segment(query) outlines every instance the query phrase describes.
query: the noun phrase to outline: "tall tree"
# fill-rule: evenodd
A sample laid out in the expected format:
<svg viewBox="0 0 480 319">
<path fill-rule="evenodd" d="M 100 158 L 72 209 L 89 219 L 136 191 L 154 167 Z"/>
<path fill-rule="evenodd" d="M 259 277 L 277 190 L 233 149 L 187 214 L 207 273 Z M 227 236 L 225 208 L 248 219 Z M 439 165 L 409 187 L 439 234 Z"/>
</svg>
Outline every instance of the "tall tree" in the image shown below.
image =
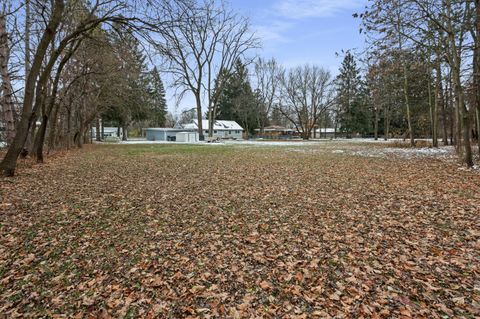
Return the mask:
<svg viewBox="0 0 480 319">
<path fill-rule="evenodd" d="M 260 132 L 263 133 L 263 131 L 268 122 L 269 117 L 275 103 L 278 102 L 278 97 L 280 89 L 282 69 L 275 59 L 265 60 L 261 58 L 255 61 L 254 70 L 254 84 L 259 98 L 258 121 L 259 119 Z"/>
<path fill-rule="evenodd" d="M 16 163 L 19 155 L 22 150 L 31 126 L 33 120 L 35 120 L 35 115 L 33 111 L 34 93 L 37 83 L 37 79 L 40 73 L 43 60 L 44 60 L 49 44 L 53 39 L 61 20 L 65 5 L 63 0 L 55 0 L 53 4 L 52 12 L 48 21 L 36 50 L 33 61 L 26 80 L 24 98 L 22 112 L 15 137 L 0 165 L 0 169 L 5 176 L 13 176 L 15 172 Z"/>
<path fill-rule="evenodd" d="M 399 49 L 405 50 L 407 44 L 418 56 L 427 51 L 427 55 L 434 55 L 433 60 L 428 56 L 427 60 L 433 61 L 437 66 L 430 68 L 429 74 L 436 69 L 435 93 L 436 103 L 431 115 L 432 133 L 435 139 L 437 122 L 436 120 L 435 109 L 441 107 L 442 96 L 440 90 L 442 86 L 440 82 L 442 70 L 442 61 L 447 62 L 449 78 L 447 82 L 452 89 L 452 94 L 454 101 L 455 124 L 456 128 L 454 135 L 458 152 L 464 163 L 468 166 L 473 166 L 470 131 L 473 107 L 466 103 L 465 94 L 466 77 L 464 77 L 467 64 L 465 60 L 467 56 L 471 55 L 475 56 L 475 45 L 471 43 L 470 39 L 475 40 L 475 36 L 469 37 L 469 33 L 474 35 L 476 27 L 474 11 L 472 7 L 473 1 L 459 1 L 407 0 L 403 1 L 395 0 L 373 0 L 363 17 L 364 25 L 369 33 L 380 35 L 382 40 L 389 39 L 394 36 L 398 38 Z M 475 74 L 475 62 L 468 67 Z M 442 109 L 442 117 L 445 122 L 445 113 Z M 409 87 L 407 82 L 403 87 Z M 407 102 L 408 95 L 404 95 Z"/>
<path fill-rule="evenodd" d="M 9 42 L 9 38 L 6 25 L 7 23 L 7 17 L 6 6 L 4 5 L 0 12 L 0 69 L 1 83 L 0 96 L 1 112 L 0 123 L 4 123 L 5 139 L 8 145 L 13 141 L 15 134 L 15 110 L 13 90 L 9 68 L 10 49 Z"/>
<path fill-rule="evenodd" d="M 32 136 L 36 131 L 32 128 L 42 110 L 46 110 L 45 103 L 51 89 L 53 75 L 65 55 L 65 50 L 80 38 L 87 36 L 90 31 L 104 25 L 114 27 L 113 24 L 129 25 L 135 32 L 147 37 L 147 32 L 159 31 L 162 27 L 157 27 L 153 22 L 151 11 L 163 12 L 165 0 L 149 0 L 148 3 L 137 1 L 114 0 L 93 2 L 82 0 L 76 1 L 53 0 L 48 2 L 37 0 L 29 0 L 26 7 L 36 13 L 30 16 L 40 16 L 34 23 L 35 34 L 39 36 L 38 41 L 32 42 L 27 45 L 35 44 L 26 52 L 26 58 L 31 50 L 34 54 L 30 66 L 27 58 L 25 65 L 26 70 L 20 119 L 16 127 L 16 134 L 5 156 L 0 164 L 0 171 L 7 176 L 14 176 L 17 159 L 24 148 L 28 136 Z M 26 15 L 26 30 L 28 35 L 29 20 L 30 15 Z M 85 133 L 87 125 L 83 125 L 81 133 Z M 77 114 L 80 108 L 84 108 L 85 104 L 74 110 Z M 90 115 L 83 119 L 90 120 Z M 176 3 L 174 0 L 168 3 Z"/>
<path fill-rule="evenodd" d="M 166 98 L 166 94 L 163 82 L 160 76 L 159 70 L 156 67 L 150 72 L 150 76 L 148 77 L 150 81 L 148 89 L 150 104 L 150 111 L 151 125 L 159 127 L 164 127 L 166 123 L 167 105 Z"/>
<path fill-rule="evenodd" d="M 223 120 L 232 120 L 236 121 L 242 125 L 246 132 L 253 133 L 258 126 L 259 106 L 261 102 L 258 95 L 253 91 L 249 80 L 248 69 L 239 58 L 236 63 L 232 74 L 226 74 L 224 75 L 227 79 L 225 83 L 221 88 L 221 92 L 218 93 L 219 98 L 217 104 L 216 119 Z"/>
<path fill-rule="evenodd" d="M 305 66 L 293 68 L 282 75 L 282 88 L 280 106 L 280 111 L 296 128 L 302 135 L 303 139 L 308 140 L 321 117 L 326 113 L 328 109 L 333 103 L 333 97 L 331 85 L 332 84 L 330 72 L 318 66 L 304 65 Z"/>
<path fill-rule="evenodd" d="M 181 89 L 180 98 L 187 92 L 191 92 L 195 98 L 198 120 L 198 128 L 200 139 L 204 140 L 202 124 L 202 106 L 206 106 L 209 122 L 209 136 L 212 136 L 213 120 L 216 116 L 218 98 L 223 86 L 228 79 L 221 74 L 230 74 L 234 67 L 237 60 L 243 57 L 248 50 L 258 46 L 258 41 L 249 30 L 250 25 L 247 19 L 234 13 L 227 8 L 224 2 L 220 2 L 216 0 L 203 0 L 194 6 L 190 4 L 180 7 L 175 11 L 171 11 L 171 20 L 180 20 L 184 22 L 168 28 L 163 34 L 166 44 L 159 47 L 160 52 L 168 57 L 170 71 L 175 79 L 175 85 Z"/>
<path fill-rule="evenodd" d="M 370 123 L 367 110 L 365 86 L 355 59 L 353 55 L 350 51 L 347 51 L 344 58 L 337 77 L 335 81 L 337 96 L 336 104 L 339 109 L 338 111 L 339 121 L 342 130 L 350 137 L 355 133 L 360 133 L 364 134 L 368 132 Z"/>
</svg>

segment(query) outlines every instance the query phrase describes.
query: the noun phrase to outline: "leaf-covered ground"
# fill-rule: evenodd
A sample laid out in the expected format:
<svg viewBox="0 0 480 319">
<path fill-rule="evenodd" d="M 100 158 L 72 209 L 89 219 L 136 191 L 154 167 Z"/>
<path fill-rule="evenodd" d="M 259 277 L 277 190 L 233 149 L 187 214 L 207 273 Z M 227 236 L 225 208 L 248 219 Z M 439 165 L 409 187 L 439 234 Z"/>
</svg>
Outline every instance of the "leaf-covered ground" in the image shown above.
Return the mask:
<svg viewBox="0 0 480 319">
<path fill-rule="evenodd" d="M 441 156 L 401 156 L 394 152 L 383 152 L 381 146 L 324 143 L 289 147 L 140 145 L 91 146 L 47 159 L 44 165 L 22 164 L 17 178 L 0 180 L 0 317 L 151 318 L 422 318 L 472 318 L 480 315 L 480 175 L 478 171 L 460 170 L 455 162 Z M 375 148 L 387 156 L 362 156 Z"/>
</svg>

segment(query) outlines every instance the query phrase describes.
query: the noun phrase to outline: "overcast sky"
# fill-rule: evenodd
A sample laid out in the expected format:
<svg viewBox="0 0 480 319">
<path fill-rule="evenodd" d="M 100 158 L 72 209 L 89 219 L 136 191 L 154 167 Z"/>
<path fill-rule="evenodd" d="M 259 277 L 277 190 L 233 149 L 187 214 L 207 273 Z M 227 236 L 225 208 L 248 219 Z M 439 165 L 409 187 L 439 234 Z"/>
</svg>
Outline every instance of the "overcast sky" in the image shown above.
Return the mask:
<svg viewBox="0 0 480 319">
<path fill-rule="evenodd" d="M 253 30 L 260 39 L 263 46 L 258 55 L 267 58 L 275 57 L 284 67 L 292 67 L 306 63 L 315 64 L 327 68 L 335 75 L 341 62 L 341 57 L 337 57 L 334 53 L 349 49 L 362 49 L 364 40 L 359 33 L 359 20 L 352 17 L 353 13 L 362 11 L 368 0 L 230 0 L 231 6 L 245 16 L 249 17 Z M 179 109 L 194 107 L 193 99 L 186 97 L 181 103 Z M 169 99 L 169 110 L 175 112 L 173 99 Z"/>
</svg>

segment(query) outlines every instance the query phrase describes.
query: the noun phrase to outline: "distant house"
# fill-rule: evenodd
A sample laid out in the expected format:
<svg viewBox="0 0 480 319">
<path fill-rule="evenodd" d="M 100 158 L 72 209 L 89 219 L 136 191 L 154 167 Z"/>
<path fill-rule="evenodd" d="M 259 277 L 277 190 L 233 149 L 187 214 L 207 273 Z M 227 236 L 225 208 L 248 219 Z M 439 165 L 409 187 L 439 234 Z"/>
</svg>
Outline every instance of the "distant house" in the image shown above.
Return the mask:
<svg viewBox="0 0 480 319">
<path fill-rule="evenodd" d="M 122 139 L 123 135 L 123 130 L 120 129 L 120 134 L 118 134 L 119 131 L 117 127 L 104 127 L 103 130 L 103 134 L 104 138 L 109 137 L 117 137 L 121 139 Z M 96 128 L 94 125 L 91 130 L 92 138 L 95 138 L 96 136 Z"/>
<path fill-rule="evenodd" d="M 338 137 L 339 133 L 338 131 L 336 132 L 335 133 L 335 128 L 319 128 L 315 130 L 315 138 L 333 138 Z M 313 136 L 313 131 L 312 133 L 312 138 Z"/>
<path fill-rule="evenodd" d="M 293 138 L 299 135 L 297 131 L 297 130 L 280 126 L 274 125 L 273 126 L 269 126 L 264 128 L 262 133 L 260 129 L 255 129 L 256 136 L 259 138 L 276 139 L 286 139 Z"/>
<path fill-rule="evenodd" d="M 237 122 L 234 121 L 218 120 L 214 122 L 213 129 L 213 137 L 216 137 L 224 139 L 242 139 L 244 130 Z M 184 131 L 198 131 L 198 122 L 199 121 L 195 120 L 191 123 L 187 124 L 182 127 Z M 209 135 L 209 120 L 202 120 L 202 129 L 205 136 Z"/>
</svg>

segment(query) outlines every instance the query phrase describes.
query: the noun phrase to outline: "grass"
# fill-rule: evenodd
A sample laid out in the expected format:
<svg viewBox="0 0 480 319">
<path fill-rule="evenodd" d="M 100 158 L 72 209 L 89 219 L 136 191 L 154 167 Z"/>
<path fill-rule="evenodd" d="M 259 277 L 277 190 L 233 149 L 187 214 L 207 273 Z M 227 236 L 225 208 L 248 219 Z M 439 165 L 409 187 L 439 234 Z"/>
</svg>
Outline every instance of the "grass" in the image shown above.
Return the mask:
<svg viewBox="0 0 480 319">
<path fill-rule="evenodd" d="M 221 318 L 278 317 L 284 318 L 373 317 L 475 317 L 479 312 L 478 277 L 478 247 L 480 223 L 478 209 L 480 181 L 478 172 L 458 169 L 456 162 L 443 157 L 403 157 L 402 152 L 380 157 L 360 156 L 359 152 L 381 152 L 385 146 L 343 142 L 288 146 L 202 145 L 96 145 L 48 159 L 45 165 L 23 165 L 13 182 L 0 184 L 0 226 L 0 313 L 6 316 L 49 317 L 55 314 L 71 317 Z"/>
</svg>

